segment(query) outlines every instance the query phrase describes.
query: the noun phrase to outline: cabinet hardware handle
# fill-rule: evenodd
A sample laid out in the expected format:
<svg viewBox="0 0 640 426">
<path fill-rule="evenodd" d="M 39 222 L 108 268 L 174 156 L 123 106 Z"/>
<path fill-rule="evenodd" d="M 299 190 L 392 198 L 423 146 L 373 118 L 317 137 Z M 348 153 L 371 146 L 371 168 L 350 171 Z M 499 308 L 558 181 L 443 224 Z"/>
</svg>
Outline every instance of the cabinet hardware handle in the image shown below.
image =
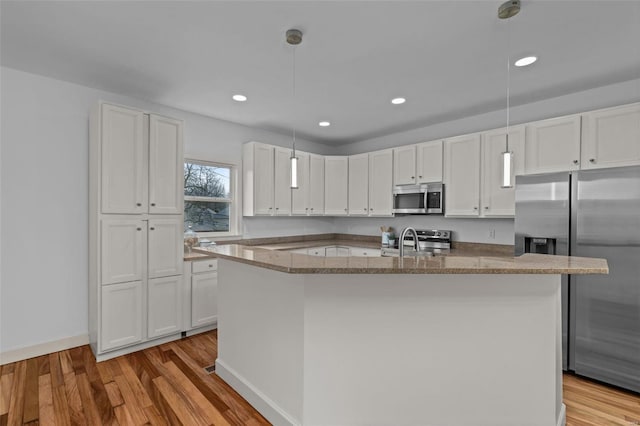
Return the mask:
<svg viewBox="0 0 640 426">
<path fill-rule="evenodd" d="M 346 212 L 349 210 L 346 208 L 343 210 Z"/>
<path fill-rule="evenodd" d="M 156 204 L 155 203 L 151 203 L 151 206 L 155 206 Z"/>
<path fill-rule="evenodd" d="M 422 175 L 419 175 L 419 178 L 422 178 Z"/>
<path fill-rule="evenodd" d="M 136 231 L 140 231 L 143 229 L 139 227 L 135 228 L 138 230 Z"/>
<path fill-rule="evenodd" d="M 211 268 L 213 267 L 213 264 L 211 264 L 207 265 Z"/>
<path fill-rule="evenodd" d="M 489 210 L 489 206 L 485 206 L 485 210 Z"/>
<path fill-rule="evenodd" d="M 139 203 L 136 203 L 136 206 L 140 206 L 143 204 Z"/>
<path fill-rule="evenodd" d="M 279 210 L 278 206 L 277 208 L 276 206 L 276 210 Z"/>
<path fill-rule="evenodd" d="M 578 165 L 579 163 L 579 161 L 577 160 L 573 160 L 573 164 Z"/>
<path fill-rule="evenodd" d="M 155 228 L 154 227 L 150 227 L 150 230 L 155 230 Z"/>
<path fill-rule="evenodd" d="M 269 207 L 269 210 L 272 210 L 272 207 Z"/>
<path fill-rule="evenodd" d="M 478 210 L 478 208 L 479 207 L 475 206 L 474 205 L 473 210 Z"/>
<path fill-rule="evenodd" d="M 411 175 L 411 179 L 414 179 L 416 177 L 412 176 Z"/>
<path fill-rule="evenodd" d="M 314 209 L 312 206 L 311 210 L 313 211 Z"/>
<path fill-rule="evenodd" d="M 367 208 L 364 208 L 364 211 L 367 211 Z"/>
<path fill-rule="evenodd" d="M 305 210 L 309 210 L 308 206 L 306 209 L 305 207 Z"/>
<path fill-rule="evenodd" d="M 594 158 L 592 158 L 589 160 L 591 163 L 595 163 L 596 162 Z"/>
</svg>

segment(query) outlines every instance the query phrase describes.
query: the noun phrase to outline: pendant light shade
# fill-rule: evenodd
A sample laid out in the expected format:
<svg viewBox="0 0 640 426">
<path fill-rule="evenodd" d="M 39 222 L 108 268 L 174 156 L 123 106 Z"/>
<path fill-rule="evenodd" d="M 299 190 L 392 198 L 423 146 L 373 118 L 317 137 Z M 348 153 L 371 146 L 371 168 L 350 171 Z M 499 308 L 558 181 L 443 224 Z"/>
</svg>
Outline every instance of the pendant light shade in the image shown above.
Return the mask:
<svg viewBox="0 0 640 426">
<path fill-rule="evenodd" d="M 299 158 L 295 157 L 295 153 L 292 153 L 292 157 L 290 158 L 291 180 L 291 189 L 298 189 L 298 181 L 297 177 L 298 169 L 298 159 Z"/>
<path fill-rule="evenodd" d="M 502 156 L 502 183 L 501 188 L 510 188 L 514 186 L 513 179 L 513 152 L 506 151 L 501 154 Z"/>
</svg>

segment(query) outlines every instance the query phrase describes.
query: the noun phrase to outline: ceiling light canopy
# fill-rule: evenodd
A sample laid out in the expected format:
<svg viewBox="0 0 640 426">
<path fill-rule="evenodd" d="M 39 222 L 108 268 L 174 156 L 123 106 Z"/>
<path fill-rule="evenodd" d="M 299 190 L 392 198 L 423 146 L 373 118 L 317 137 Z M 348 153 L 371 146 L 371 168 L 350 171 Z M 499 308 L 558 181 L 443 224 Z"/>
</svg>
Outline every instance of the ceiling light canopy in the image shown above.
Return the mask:
<svg viewBox="0 0 640 426">
<path fill-rule="evenodd" d="M 247 101 L 247 97 L 244 95 L 240 94 L 236 94 L 232 96 L 232 98 L 234 101 L 241 102 Z"/>
<path fill-rule="evenodd" d="M 332 124 L 328 121 L 321 121 L 317 124 L 321 127 L 327 127 L 331 125 Z"/>
<path fill-rule="evenodd" d="M 514 65 L 518 67 L 522 67 L 530 65 L 537 61 L 537 57 L 535 56 L 528 56 L 520 59 L 516 61 Z"/>
<path fill-rule="evenodd" d="M 398 97 L 391 100 L 391 103 L 395 105 L 399 105 L 405 103 L 406 101 L 406 99 L 402 97 Z"/>
</svg>

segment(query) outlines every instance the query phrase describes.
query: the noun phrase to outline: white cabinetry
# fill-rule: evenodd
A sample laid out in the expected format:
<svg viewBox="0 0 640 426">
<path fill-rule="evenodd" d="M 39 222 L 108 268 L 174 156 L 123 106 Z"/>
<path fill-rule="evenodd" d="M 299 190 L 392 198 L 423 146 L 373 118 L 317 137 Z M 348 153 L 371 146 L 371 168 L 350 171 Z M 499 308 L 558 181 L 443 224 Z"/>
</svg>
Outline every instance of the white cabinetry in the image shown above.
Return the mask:
<svg viewBox="0 0 640 426">
<path fill-rule="evenodd" d="M 579 114 L 565 117 L 555 118 L 532 123 L 526 125 L 526 135 L 525 144 L 526 148 L 525 161 L 525 174 L 531 174 L 578 170 L 580 165 L 581 118 Z"/>
<path fill-rule="evenodd" d="M 393 212 L 393 198 L 392 194 L 393 188 L 393 150 L 376 151 L 369 154 L 369 180 L 368 184 L 369 198 L 369 216 L 392 216 Z"/>
<path fill-rule="evenodd" d="M 325 160 L 325 214 L 333 216 L 342 216 L 347 215 L 348 211 L 348 156 L 327 156 Z"/>
<path fill-rule="evenodd" d="M 243 212 L 245 216 L 264 215 L 273 215 L 274 189 L 274 147 L 256 142 L 251 142 L 243 145 Z"/>
<path fill-rule="evenodd" d="M 364 216 L 368 215 L 369 209 L 368 191 L 369 187 L 369 173 L 368 169 L 369 163 L 369 154 L 361 154 L 350 156 L 348 160 L 348 212 L 350 216 Z"/>
<path fill-rule="evenodd" d="M 288 149 L 277 147 L 279 148 L 275 148 L 274 177 L 274 215 L 290 215 L 291 211 L 291 169 L 290 160 L 292 151 Z"/>
<path fill-rule="evenodd" d="M 184 278 L 185 286 L 183 310 L 183 330 L 189 334 L 193 334 L 212 329 L 216 327 L 217 323 L 217 288 L 218 280 L 216 259 L 206 259 L 186 263 Z"/>
<path fill-rule="evenodd" d="M 359 257 L 377 257 L 381 256 L 381 250 L 379 249 L 367 248 L 355 247 L 351 247 L 350 250 L 350 256 Z"/>
<path fill-rule="evenodd" d="M 481 174 L 481 202 L 480 217 L 513 217 L 515 213 L 515 186 L 508 188 L 502 187 L 503 179 L 503 170 L 502 155 L 507 149 L 506 129 L 497 129 L 483 134 L 481 149 L 482 153 Z M 509 151 L 513 153 L 513 160 L 514 164 L 510 182 L 515 183 L 515 175 L 524 174 L 524 154 L 525 132 L 524 126 L 517 126 L 509 129 Z"/>
<path fill-rule="evenodd" d="M 409 146 L 404 146 L 393 149 L 394 165 L 393 167 L 394 171 L 394 181 L 395 185 L 416 184 L 416 145 L 411 145 Z"/>
<path fill-rule="evenodd" d="M 636 165 L 640 164 L 640 103 L 626 106 L 605 109 L 582 114 L 582 150 L 581 161 L 582 169 L 588 169 Z"/>
<path fill-rule="evenodd" d="M 441 182 L 443 178 L 443 140 L 438 140 L 436 141 L 426 142 L 416 145 L 416 165 L 417 183 L 422 183 Z"/>
<path fill-rule="evenodd" d="M 309 215 L 323 215 L 325 212 L 324 201 L 325 203 L 325 156 L 310 154 L 309 159 Z"/>
<path fill-rule="evenodd" d="M 310 159 L 309 154 L 301 152 L 297 152 L 296 155 L 298 159 L 297 168 L 297 181 L 298 189 L 291 189 L 292 201 L 291 213 L 294 215 L 305 215 L 309 214 L 310 194 L 310 187 L 309 183 L 310 175 Z"/>
<path fill-rule="evenodd" d="M 183 246 L 182 237 L 183 220 L 182 211 L 183 166 L 182 149 L 183 122 L 129 108 L 101 103 L 92 109 L 90 121 L 89 217 L 89 333 L 91 346 L 98 361 L 153 345 L 156 338 L 158 343 L 179 337 L 181 326 L 181 285 Z"/>
<path fill-rule="evenodd" d="M 182 282 L 180 275 L 150 279 L 148 281 L 148 327 L 147 334 L 149 338 L 155 338 L 175 333 L 181 332 L 182 326 Z"/>
<path fill-rule="evenodd" d="M 445 198 L 445 215 L 449 217 L 479 217 L 480 187 L 480 134 L 472 134 L 444 140 L 444 168 Z"/>
</svg>

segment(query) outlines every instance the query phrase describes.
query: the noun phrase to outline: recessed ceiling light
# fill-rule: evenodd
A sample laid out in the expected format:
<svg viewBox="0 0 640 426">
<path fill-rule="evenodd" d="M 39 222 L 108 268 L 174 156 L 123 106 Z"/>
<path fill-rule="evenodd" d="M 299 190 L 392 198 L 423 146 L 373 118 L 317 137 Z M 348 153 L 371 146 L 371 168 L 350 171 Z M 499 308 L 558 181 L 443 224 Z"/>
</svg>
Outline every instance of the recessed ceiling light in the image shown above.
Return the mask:
<svg viewBox="0 0 640 426">
<path fill-rule="evenodd" d="M 331 125 L 332 124 L 328 121 L 321 121 L 317 124 L 321 127 L 327 127 Z"/>
<path fill-rule="evenodd" d="M 391 103 L 395 105 L 397 105 L 402 104 L 406 102 L 406 99 L 401 97 L 399 97 L 391 100 Z"/>
<path fill-rule="evenodd" d="M 247 97 L 244 95 L 238 94 L 236 94 L 232 96 L 232 99 L 239 102 L 243 102 L 247 100 Z"/>
<path fill-rule="evenodd" d="M 528 65 L 532 64 L 537 61 L 537 57 L 533 56 L 529 56 L 520 59 L 515 62 L 515 66 L 520 67 L 528 66 Z"/>
</svg>

